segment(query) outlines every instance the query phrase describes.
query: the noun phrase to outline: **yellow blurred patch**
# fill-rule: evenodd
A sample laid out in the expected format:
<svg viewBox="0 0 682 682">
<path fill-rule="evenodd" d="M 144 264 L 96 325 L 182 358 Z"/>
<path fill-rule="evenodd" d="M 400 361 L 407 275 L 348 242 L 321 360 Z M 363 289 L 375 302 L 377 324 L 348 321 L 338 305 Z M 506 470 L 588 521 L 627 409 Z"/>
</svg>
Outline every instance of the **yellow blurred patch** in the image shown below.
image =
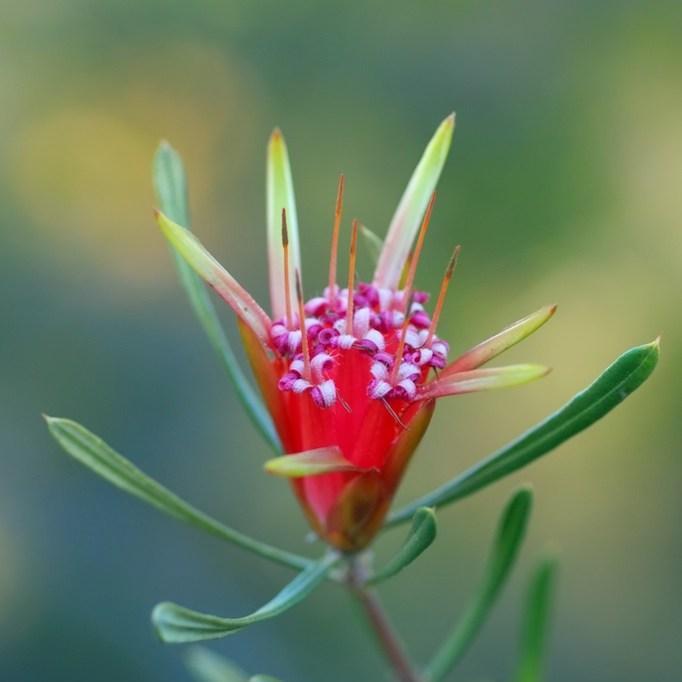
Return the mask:
<svg viewBox="0 0 682 682">
<path fill-rule="evenodd" d="M 89 260 L 98 271 L 134 287 L 171 282 L 167 251 L 151 216 L 154 203 L 151 182 L 151 160 L 158 141 L 166 137 L 180 150 L 188 167 L 192 205 L 200 208 L 202 237 L 227 226 L 219 222 L 217 207 L 210 216 L 211 197 L 225 201 L 225 175 L 240 173 L 253 151 L 254 124 L 259 108 L 254 79 L 220 53 L 190 44 L 152 53 L 133 55 L 107 82 L 68 84 L 63 96 L 49 108 L 23 120 L 23 127 L 12 132 L 8 159 L 14 191 L 25 213 L 42 233 L 40 237 L 51 257 L 68 262 Z M 229 145 L 229 161 L 225 159 L 225 145 Z"/>
</svg>

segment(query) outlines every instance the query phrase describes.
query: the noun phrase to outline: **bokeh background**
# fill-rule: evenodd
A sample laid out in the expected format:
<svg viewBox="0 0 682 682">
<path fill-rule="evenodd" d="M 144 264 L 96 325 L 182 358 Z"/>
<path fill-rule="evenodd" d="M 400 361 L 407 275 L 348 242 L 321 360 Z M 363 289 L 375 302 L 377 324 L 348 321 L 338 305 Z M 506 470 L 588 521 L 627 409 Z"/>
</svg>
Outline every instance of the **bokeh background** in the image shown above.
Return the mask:
<svg viewBox="0 0 682 682">
<path fill-rule="evenodd" d="M 221 519 L 265 539 L 303 551 L 306 528 L 285 484 L 260 472 L 267 451 L 240 409 L 177 284 L 168 253 L 151 217 L 150 159 L 160 138 L 169 138 L 187 160 L 195 230 L 240 280 L 265 302 L 264 149 L 271 128 L 281 125 L 289 143 L 298 197 L 307 285 L 323 282 L 337 173 L 347 175 L 348 211 L 381 234 L 427 139 L 443 116 L 456 109 L 458 125 L 419 276 L 419 286 L 435 288 L 453 242 L 464 246 L 442 331 L 460 349 L 548 302 L 560 303 L 556 319 L 507 358 L 545 362 L 556 369 L 542 384 L 443 402 L 400 494 L 403 501 L 443 481 L 525 429 L 580 389 L 626 348 L 663 334 L 662 361 L 652 380 L 603 422 L 531 467 L 440 514 L 441 532 L 435 547 L 382 591 L 415 657 L 426 660 L 477 584 L 500 508 L 519 483 L 532 482 L 536 492 L 535 512 L 522 559 L 489 624 L 453 679 L 508 681 L 514 669 L 522 598 L 535 560 L 550 546 L 562 557 L 548 678 L 554 682 L 672 682 L 682 678 L 680 409 L 682 250 L 682 54 L 680 2 L 497 2 L 280 2 L 9 0 L 0 3 L 0 461 L 0 679 L 10 681 L 186 682 L 182 648 L 163 647 L 152 634 L 148 612 L 163 598 L 226 615 L 247 613 L 279 589 L 290 573 L 175 523 L 114 490 L 62 455 L 46 433 L 40 412 L 77 418 L 167 485 Z M 214 644 L 250 672 L 269 672 L 289 682 L 387 679 L 382 661 L 345 595 L 329 586 L 283 617 Z M 397 531 L 382 539 L 377 552 L 385 557 L 401 540 Z"/>
</svg>

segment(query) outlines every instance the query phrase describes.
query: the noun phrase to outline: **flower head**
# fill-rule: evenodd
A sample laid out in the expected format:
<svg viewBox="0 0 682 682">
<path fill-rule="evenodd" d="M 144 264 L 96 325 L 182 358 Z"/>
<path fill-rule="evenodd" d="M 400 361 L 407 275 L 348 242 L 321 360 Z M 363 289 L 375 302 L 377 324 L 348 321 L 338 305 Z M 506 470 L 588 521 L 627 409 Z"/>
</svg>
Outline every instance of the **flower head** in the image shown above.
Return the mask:
<svg viewBox="0 0 682 682">
<path fill-rule="evenodd" d="M 305 299 L 302 284 L 297 215 L 287 149 L 279 129 L 272 134 L 268 149 L 267 180 L 268 246 L 272 316 L 268 315 L 188 231 L 158 213 L 159 225 L 176 250 L 234 310 L 252 369 L 278 432 L 286 454 L 265 464 L 268 471 L 291 478 L 297 496 L 314 530 L 330 544 L 344 551 L 357 551 L 367 545 L 379 529 L 409 461 L 429 423 L 437 399 L 451 395 L 518 384 L 543 376 L 548 370 L 543 366 L 527 364 L 481 369 L 484 364 L 537 329 L 554 313 L 554 306 L 544 307 L 450 361 L 448 343 L 438 335 L 438 324 L 460 249 L 456 247 L 445 270 L 440 290 L 431 308 L 429 294 L 415 288 L 416 272 L 435 202 L 434 190 L 448 152 L 454 128 L 454 114 L 443 121 L 427 147 L 407 187 L 391 223 L 371 282 L 356 281 L 359 221 L 352 221 L 346 282 L 338 283 L 337 273 L 345 178 L 339 179 L 332 231 L 328 285 L 315 296 Z"/>
</svg>

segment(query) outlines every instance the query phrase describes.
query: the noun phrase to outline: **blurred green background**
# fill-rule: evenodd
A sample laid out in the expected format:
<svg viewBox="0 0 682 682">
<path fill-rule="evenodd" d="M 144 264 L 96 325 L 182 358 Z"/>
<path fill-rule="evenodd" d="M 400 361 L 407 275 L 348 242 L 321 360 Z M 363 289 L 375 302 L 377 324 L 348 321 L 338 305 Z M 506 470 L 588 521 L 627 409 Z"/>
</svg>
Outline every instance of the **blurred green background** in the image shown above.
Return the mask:
<svg viewBox="0 0 682 682">
<path fill-rule="evenodd" d="M 477 582 L 503 502 L 521 482 L 531 481 L 538 497 L 523 558 L 491 621 L 461 666 L 459 680 L 508 680 L 514 668 L 522 598 L 533 562 L 548 545 L 561 554 L 561 576 L 548 676 L 554 682 L 672 682 L 682 678 L 680 405 L 682 252 L 682 40 L 682 4 L 669 2 L 384 3 L 164 1 L 5 0 L 0 6 L 0 320 L 0 680 L 15 681 L 187 681 L 180 648 L 163 647 L 150 630 L 149 609 L 163 598 L 226 615 L 247 613 L 279 589 L 289 573 L 174 523 L 115 491 L 63 456 L 47 434 L 40 412 L 78 419 L 174 490 L 242 530 L 305 552 L 305 525 L 286 485 L 260 471 L 268 452 L 245 419 L 175 280 L 167 250 L 152 220 L 151 159 L 159 138 L 167 138 L 182 152 L 188 166 L 195 230 L 261 302 L 267 300 L 264 217 L 264 151 L 271 128 L 281 125 L 289 143 L 298 197 L 307 287 L 323 283 L 337 173 L 346 172 L 348 212 L 382 234 L 422 148 L 441 119 L 455 108 L 459 120 L 417 284 L 434 289 L 452 244 L 462 242 L 463 252 L 444 318 L 443 334 L 459 350 L 545 303 L 559 303 L 556 319 L 506 358 L 553 365 L 550 377 L 526 388 L 445 400 L 400 492 L 404 500 L 452 476 L 539 419 L 585 385 L 624 349 L 663 334 L 663 358 L 651 381 L 606 420 L 520 474 L 442 512 L 439 541 L 415 566 L 384 588 L 385 598 L 416 658 L 427 659 Z M 248 670 L 276 674 L 288 682 L 386 679 L 382 662 L 344 593 L 327 586 L 289 614 L 214 644 Z M 377 551 L 384 557 L 401 541 L 398 530 L 383 538 Z"/>
</svg>

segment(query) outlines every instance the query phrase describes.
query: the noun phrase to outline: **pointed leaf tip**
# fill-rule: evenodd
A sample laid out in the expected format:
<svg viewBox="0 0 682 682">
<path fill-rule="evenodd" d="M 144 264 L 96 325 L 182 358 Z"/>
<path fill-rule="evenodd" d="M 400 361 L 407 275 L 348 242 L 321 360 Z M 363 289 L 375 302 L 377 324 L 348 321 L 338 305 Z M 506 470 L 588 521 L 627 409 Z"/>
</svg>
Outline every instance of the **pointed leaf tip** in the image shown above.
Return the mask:
<svg viewBox="0 0 682 682">
<path fill-rule="evenodd" d="M 421 223 L 424 213 L 434 191 L 444 165 L 451 145 L 455 120 L 453 114 L 442 121 L 426 148 L 408 184 L 392 219 L 374 275 L 374 283 L 380 287 L 394 288 L 398 286 L 400 276 Z"/>
<path fill-rule="evenodd" d="M 379 571 L 368 581 L 368 585 L 375 585 L 384 581 L 400 572 L 418 558 L 435 540 L 437 533 L 437 521 L 435 509 L 431 507 L 423 507 L 418 509 L 413 518 L 411 527 L 405 540 L 397 553 L 384 568 Z"/>
<path fill-rule="evenodd" d="M 523 467 L 557 447 L 570 438 L 584 430 L 611 411 L 647 380 L 654 370 L 658 361 L 658 348 L 654 342 L 629 349 L 615 360 L 593 383 L 576 395 L 554 413 L 502 448 L 455 478 L 392 514 L 387 523 L 387 527 L 410 520 L 416 509 L 426 505 L 442 506 L 467 496 Z"/>
<path fill-rule="evenodd" d="M 176 251 L 195 271 L 204 280 L 231 306 L 237 316 L 242 319 L 245 324 L 249 326 L 264 345 L 269 345 L 270 319 L 251 296 L 207 250 L 191 232 L 171 220 L 161 212 L 157 212 L 157 221 L 164 235 Z"/>
<path fill-rule="evenodd" d="M 249 615 L 236 618 L 224 618 L 191 610 L 170 602 L 164 602 L 157 605 L 152 612 L 152 622 L 161 640 L 167 643 L 183 643 L 220 638 L 237 632 L 251 625 L 277 616 L 300 602 L 321 583 L 339 558 L 333 554 L 329 554 L 320 560 L 313 563 L 299 574 L 268 602 Z"/>
<path fill-rule="evenodd" d="M 167 141 L 162 140 L 157 147 L 153 160 L 153 181 L 156 197 L 161 207 L 168 215 L 174 221 L 185 226 L 189 226 L 189 215 L 187 185 L 187 180 L 183 163 L 179 154 Z"/>
</svg>

